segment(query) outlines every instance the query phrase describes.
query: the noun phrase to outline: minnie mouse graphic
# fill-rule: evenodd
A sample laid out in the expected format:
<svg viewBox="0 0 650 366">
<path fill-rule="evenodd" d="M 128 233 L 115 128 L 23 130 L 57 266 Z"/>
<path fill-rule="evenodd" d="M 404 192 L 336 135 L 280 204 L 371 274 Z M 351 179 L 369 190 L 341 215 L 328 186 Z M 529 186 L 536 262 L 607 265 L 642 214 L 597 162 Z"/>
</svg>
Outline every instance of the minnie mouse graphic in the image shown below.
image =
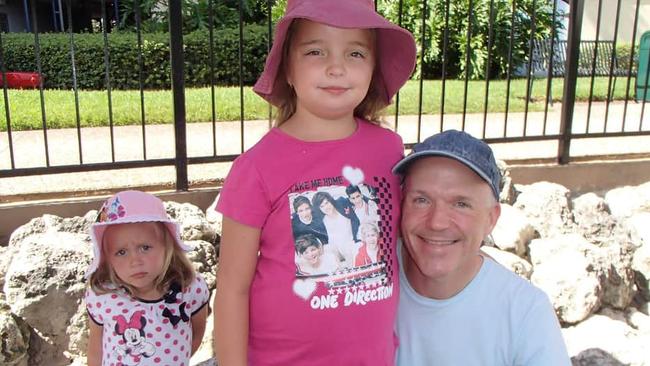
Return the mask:
<svg viewBox="0 0 650 366">
<path fill-rule="evenodd" d="M 152 356 L 156 350 L 153 344 L 146 342 L 144 329 L 147 322 L 143 316 L 144 311 L 140 310 L 133 313 L 128 323 L 125 318 L 121 315 L 114 317 L 116 321 L 115 332 L 123 337 L 124 343 L 120 345 L 116 348 L 116 352 L 122 365 L 129 366 L 137 365 L 141 362 L 143 357 L 148 358 Z"/>
</svg>

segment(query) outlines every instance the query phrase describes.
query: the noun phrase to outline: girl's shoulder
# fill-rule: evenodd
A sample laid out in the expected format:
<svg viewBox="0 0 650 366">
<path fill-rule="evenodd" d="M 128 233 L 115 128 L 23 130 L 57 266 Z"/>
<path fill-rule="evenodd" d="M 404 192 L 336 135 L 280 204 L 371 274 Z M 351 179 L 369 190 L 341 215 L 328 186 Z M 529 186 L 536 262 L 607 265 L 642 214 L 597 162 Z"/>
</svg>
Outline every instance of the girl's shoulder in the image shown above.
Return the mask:
<svg viewBox="0 0 650 366">
<path fill-rule="evenodd" d="M 359 119 L 359 131 L 361 135 L 370 136 L 374 138 L 382 138 L 395 143 L 402 144 L 402 139 L 400 135 L 394 131 L 386 124 L 378 124 L 370 122 L 364 119 Z"/>
<path fill-rule="evenodd" d="M 87 287 L 85 295 L 85 299 L 104 299 L 122 297 L 126 297 L 126 292 L 117 286 L 111 283 L 102 285 L 106 291 L 98 291 L 94 289 L 90 286 Z"/>
<path fill-rule="evenodd" d="M 184 297 L 186 296 L 192 299 L 194 305 L 195 304 L 202 305 L 208 302 L 210 296 L 210 292 L 209 287 L 207 283 L 203 277 L 197 272 L 193 281 L 186 287 L 183 290 Z"/>
</svg>

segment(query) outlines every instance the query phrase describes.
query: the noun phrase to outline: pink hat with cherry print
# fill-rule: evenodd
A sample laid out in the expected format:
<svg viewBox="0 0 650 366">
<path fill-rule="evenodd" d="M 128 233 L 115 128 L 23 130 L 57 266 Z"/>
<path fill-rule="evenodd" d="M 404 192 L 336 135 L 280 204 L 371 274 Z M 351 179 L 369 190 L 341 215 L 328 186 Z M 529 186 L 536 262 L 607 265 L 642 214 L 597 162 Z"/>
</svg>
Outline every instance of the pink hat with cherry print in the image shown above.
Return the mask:
<svg viewBox="0 0 650 366">
<path fill-rule="evenodd" d="M 94 258 L 87 270 L 85 277 L 89 278 L 92 273 L 96 271 L 101 261 L 103 237 L 106 229 L 109 225 L 144 222 L 160 222 L 164 224 L 172 237 L 180 248 L 185 251 L 189 251 L 193 248 L 186 245 L 180 237 L 180 225 L 169 218 L 166 212 L 162 201 L 154 195 L 139 191 L 123 191 L 117 193 L 105 201 L 100 209 L 95 223 L 91 226 L 90 235 L 93 242 Z"/>
</svg>

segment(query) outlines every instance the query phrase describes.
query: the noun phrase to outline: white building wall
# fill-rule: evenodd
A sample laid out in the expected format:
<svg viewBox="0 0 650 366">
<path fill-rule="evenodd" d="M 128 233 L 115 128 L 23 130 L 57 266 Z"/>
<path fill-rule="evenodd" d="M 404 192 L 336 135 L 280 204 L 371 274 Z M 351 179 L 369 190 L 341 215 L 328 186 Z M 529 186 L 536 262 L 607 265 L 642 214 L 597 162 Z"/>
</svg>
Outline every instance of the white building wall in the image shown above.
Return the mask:
<svg viewBox="0 0 650 366">
<path fill-rule="evenodd" d="M 617 39 L 617 43 L 631 43 L 633 31 L 635 13 L 637 0 L 620 0 L 620 12 Z M 617 6 L 619 0 L 601 0 L 602 7 L 601 14 L 600 27 L 598 40 L 614 40 Z M 581 33 L 582 40 L 596 40 L 596 34 L 598 15 L 598 0 L 586 0 L 583 17 L 583 23 Z M 643 32 L 650 31 L 650 0 L 640 0 L 637 30 L 635 42 L 638 42 Z"/>
</svg>

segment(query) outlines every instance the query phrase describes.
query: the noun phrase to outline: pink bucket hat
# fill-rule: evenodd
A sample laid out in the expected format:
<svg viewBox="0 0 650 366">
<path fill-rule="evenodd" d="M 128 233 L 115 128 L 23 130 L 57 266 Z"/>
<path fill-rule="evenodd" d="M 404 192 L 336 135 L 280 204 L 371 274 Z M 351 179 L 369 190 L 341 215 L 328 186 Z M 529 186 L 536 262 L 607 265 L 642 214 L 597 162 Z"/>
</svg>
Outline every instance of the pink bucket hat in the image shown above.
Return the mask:
<svg viewBox="0 0 650 366">
<path fill-rule="evenodd" d="M 344 28 L 376 29 L 376 77 L 377 87 L 381 91 L 383 101 L 388 105 L 401 86 L 408 80 L 415 66 L 416 54 L 416 44 L 410 32 L 390 22 L 378 14 L 374 9 L 374 2 L 370 0 L 288 0 L 285 14 L 276 26 L 273 45 L 267 57 L 264 70 L 254 86 L 253 90 L 270 103 L 278 107 L 282 101 L 278 99 L 278 92 L 274 86 L 282 59 L 283 47 L 289 27 L 294 19 L 305 19 L 335 27 Z"/>
<path fill-rule="evenodd" d="M 85 277 L 88 278 L 92 273 L 96 271 L 101 261 L 103 237 L 106 229 L 109 225 L 144 222 L 162 222 L 166 227 L 178 246 L 185 251 L 193 249 L 184 243 L 180 237 L 180 229 L 179 224 L 171 220 L 167 215 L 162 201 L 153 195 L 139 191 L 122 191 L 107 199 L 100 208 L 96 222 L 91 226 L 90 235 L 93 242 L 94 258 L 87 270 Z"/>
</svg>

